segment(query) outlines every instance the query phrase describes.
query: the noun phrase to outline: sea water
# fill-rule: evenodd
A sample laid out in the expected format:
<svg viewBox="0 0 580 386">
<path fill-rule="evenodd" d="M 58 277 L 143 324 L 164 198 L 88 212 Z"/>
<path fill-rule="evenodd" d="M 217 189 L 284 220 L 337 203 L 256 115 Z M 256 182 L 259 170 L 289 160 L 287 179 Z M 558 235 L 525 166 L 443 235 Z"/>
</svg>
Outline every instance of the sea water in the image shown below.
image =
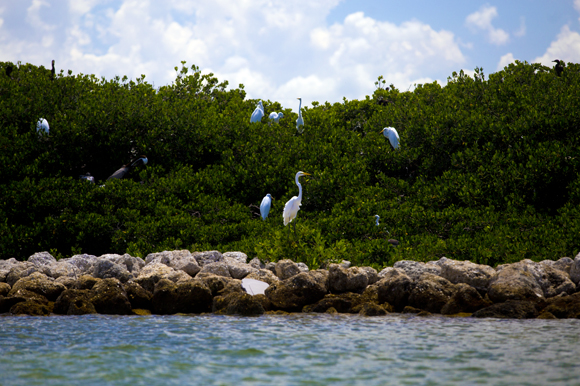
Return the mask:
<svg viewBox="0 0 580 386">
<path fill-rule="evenodd" d="M 324 385 L 580 385 L 580 320 L 513 320 L 411 316 L 392 314 L 382 317 L 363 317 L 355 315 L 299 314 L 250 317 L 209 315 L 139 316 L 110 316 L 100 315 L 33 317 L 0 316 L 0 385 Z"/>
</svg>

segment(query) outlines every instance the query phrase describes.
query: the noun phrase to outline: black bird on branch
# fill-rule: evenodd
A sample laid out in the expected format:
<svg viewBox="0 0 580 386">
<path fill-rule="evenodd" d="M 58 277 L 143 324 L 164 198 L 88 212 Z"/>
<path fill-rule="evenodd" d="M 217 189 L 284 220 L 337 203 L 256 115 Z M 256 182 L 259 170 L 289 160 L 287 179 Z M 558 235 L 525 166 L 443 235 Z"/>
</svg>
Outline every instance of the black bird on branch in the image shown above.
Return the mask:
<svg viewBox="0 0 580 386">
<path fill-rule="evenodd" d="M 556 60 L 552 61 L 557 63 L 554 68 L 557 76 L 561 76 L 562 73 L 564 69 L 564 61 L 556 59 Z"/>
<path fill-rule="evenodd" d="M 146 156 L 142 155 L 141 158 L 138 159 L 123 166 L 110 176 L 106 179 L 108 180 L 113 179 L 121 179 L 125 177 L 133 168 L 147 164 L 148 160 Z"/>
<path fill-rule="evenodd" d="M 7 67 L 6 65 L 5 71 L 7 76 L 10 77 L 11 73 L 12 73 L 13 69 L 12 65 L 8 65 Z"/>
<path fill-rule="evenodd" d="M 52 60 L 52 66 L 50 78 L 52 80 L 56 79 L 55 78 L 55 60 Z"/>
</svg>

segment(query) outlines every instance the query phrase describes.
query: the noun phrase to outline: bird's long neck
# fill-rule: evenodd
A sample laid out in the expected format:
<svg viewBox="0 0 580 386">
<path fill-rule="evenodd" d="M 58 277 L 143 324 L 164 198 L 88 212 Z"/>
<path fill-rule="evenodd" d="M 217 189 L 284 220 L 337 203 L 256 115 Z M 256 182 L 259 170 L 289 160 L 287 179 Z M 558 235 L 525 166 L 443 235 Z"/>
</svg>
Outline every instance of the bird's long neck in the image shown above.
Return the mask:
<svg viewBox="0 0 580 386">
<path fill-rule="evenodd" d="M 299 176 L 296 176 L 295 181 L 299 189 L 298 201 L 301 202 L 302 198 L 302 188 L 300 183 L 299 182 Z"/>
<path fill-rule="evenodd" d="M 299 117 L 301 117 L 301 98 L 299 101 Z"/>
</svg>

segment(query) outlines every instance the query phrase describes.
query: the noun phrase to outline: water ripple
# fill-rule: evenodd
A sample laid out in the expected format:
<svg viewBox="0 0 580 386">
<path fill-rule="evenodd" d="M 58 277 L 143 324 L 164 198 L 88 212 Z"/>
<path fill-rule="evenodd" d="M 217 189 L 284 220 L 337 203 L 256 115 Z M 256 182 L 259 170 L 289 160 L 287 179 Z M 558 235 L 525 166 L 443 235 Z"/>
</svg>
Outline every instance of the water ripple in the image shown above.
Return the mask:
<svg viewBox="0 0 580 386">
<path fill-rule="evenodd" d="M 0 385 L 61 385 L 87 383 L 98 385 L 183 385 L 187 384 L 310 385 L 443 385 L 484 384 L 495 385 L 580 384 L 578 320 L 508 320 L 432 317 L 428 318 L 402 315 L 368 318 L 351 315 L 323 315 L 296 314 L 288 316 L 236 317 L 212 315 L 184 316 L 141 316 L 127 317 L 96 315 L 57 317 L 0 317 Z"/>
</svg>

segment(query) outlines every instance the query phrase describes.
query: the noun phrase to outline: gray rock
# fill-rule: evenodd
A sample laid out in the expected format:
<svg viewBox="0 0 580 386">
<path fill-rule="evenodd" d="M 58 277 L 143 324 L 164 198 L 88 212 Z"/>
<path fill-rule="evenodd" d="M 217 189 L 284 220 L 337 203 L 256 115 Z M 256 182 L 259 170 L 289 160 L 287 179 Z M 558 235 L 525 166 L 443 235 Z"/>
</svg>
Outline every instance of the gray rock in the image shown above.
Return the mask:
<svg viewBox="0 0 580 386">
<path fill-rule="evenodd" d="M 228 258 L 236 260 L 239 263 L 246 264 L 247 262 L 247 256 L 245 253 L 241 252 L 225 252 L 223 255 L 224 258 Z"/>
<path fill-rule="evenodd" d="M 392 274 L 393 271 L 395 271 L 399 274 L 404 274 L 406 275 L 405 271 L 392 267 L 385 267 L 385 268 L 381 270 L 378 274 L 378 280 L 380 280 Z"/>
<path fill-rule="evenodd" d="M 39 272 L 35 272 L 30 275 L 19 279 L 12 287 L 9 296 L 13 296 L 18 290 L 27 290 L 46 297 L 50 301 L 55 301 L 58 297 L 66 288 L 64 285 L 56 282 L 51 278 Z"/>
<path fill-rule="evenodd" d="M 93 277 L 97 278 L 106 279 L 113 278 L 117 279 L 121 282 L 124 283 L 133 278 L 133 274 L 128 271 L 124 265 L 116 264 L 111 260 L 103 259 L 99 259 L 97 263 L 95 264 L 93 272 Z"/>
<path fill-rule="evenodd" d="M 12 288 L 16 282 L 22 278 L 26 277 L 36 272 L 44 273 L 46 267 L 36 265 L 30 262 L 19 262 L 16 264 L 12 265 L 12 267 L 6 276 L 6 281 Z"/>
<path fill-rule="evenodd" d="M 260 269 L 255 271 L 254 271 L 247 275 L 245 278 L 258 280 L 271 284 L 278 282 L 280 280 L 274 273 L 269 270 L 264 269 Z"/>
<path fill-rule="evenodd" d="M 272 262 L 268 262 L 267 264 L 266 262 L 265 269 L 272 271 L 275 275 L 276 273 L 276 263 Z"/>
<path fill-rule="evenodd" d="M 375 283 L 379 280 L 379 277 L 377 272 L 374 268 L 370 267 L 366 266 L 368 267 L 360 267 L 360 269 L 364 271 L 367 276 L 368 280 L 368 285 L 371 285 Z"/>
<path fill-rule="evenodd" d="M 486 290 L 492 277 L 495 275 L 496 271 L 491 267 L 486 265 L 476 264 L 469 261 L 458 261 L 445 258 L 445 260 L 440 259 L 440 268 L 441 266 L 440 276 L 455 284 L 460 283 L 464 283 L 479 290 Z"/>
<path fill-rule="evenodd" d="M 251 273 L 257 271 L 257 269 L 248 264 L 244 263 L 240 263 L 240 260 L 231 257 L 224 254 L 224 261 L 229 269 L 230 276 L 236 279 L 242 279 Z"/>
<path fill-rule="evenodd" d="M 329 272 L 328 281 L 329 289 L 332 293 L 355 292 L 359 292 L 363 290 L 368 286 L 369 282 L 366 270 L 358 267 L 345 268 L 338 264 L 330 264 L 328 272 Z"/>
<path fill-rule="evenodd" d="M 403 270 L 406 274 L 410 278 L 414 281 L 416 281 L 420 278 L 422 274 L 427 273 L 436 275 L 440 275 L 441 267 L 437 264 L 428 264 L 421 262 L 405 260 L 395 262 L 394 267 Z"/>
<path fill-rule="evenodd" d="M 563 271 L 570 275 L 570 271 L 572 266 L 574 262 L 574 260 L 569 257 L 563 257 L 556 261 L 550 260 L 544 260 L 540 263 L 544 265 L 548 265 L 558 270 Z"/>
<path fill-rule="evenodd" d="M 250 259 L 249 265 L 259 270 L 260 269 L 265 269 L 265 264 L 261 262 L 259 258 L 256 257 L 251 260 Z"/>
<path fill-rule="evenodd" d="M 92 274 L 94 270 L 95 265 L 99 259 L 96 256 L 87 254 L 82 254 L 78 255 L 75 255 L 69 258 L 59 260 L 60 263 L 66 262 L 71 264 L 77 268 L 78 270 L 77 274 L 79 277 L 85 274 Z"/>
<path fill-rule="evenodd" d="M 524 261 L 512 264 L 506 264 L 498 267 L 496 274 L 492 278 L 488 287 L 488 295 L 491 301 L 495 303 L 501 303 L 510 300 L 536 300 L 544 297 L 544 292 L 536 280 L 533 270 L 536 268 Z"/>
<path fill-rule="evenodd" d="M 60 277 L 67 277 L 76 278 L 80 276 L 80 272 L 78 268 L 74 265 L 66 261 L 61 260 L 47 266 L 49 274 L 47 275 L 56 279 Z"/>
<path fill-rule="evenodd" d="M 350 268 L 351 264 L 351 262 L 346 260 L 342 260 L 342 261 L 339 265 L 346 269 Z"/>
<path fill-rule="evenodd" d="M 394 269 L 388 271 L 381 280 L 374 284 L 378 288 L 377 291 L 378 301 L 380 304 L 384 303 L 388 303 L 393 307 L 396 312 L 401 312 L 408 304 L 408 299 L 413 286 L 413 280 L 403 271 L 398 269 Z"/>
<path fill-rule="evenodd" d="M 134 281 L 149 292 L 153 292 L 155 284 L 161 279 L 165 279 L 169 280 L 168 278 L 175 270 L 175 269 L 164 264 L 159 262 L 153 262 L 146 265 L 140 272 L 138 277 L 134 279 Z"/>
<path fill-rule="evenodd" d="M 230 277 L 231 277 L 230 271 L 227 263 L 223 261 L 219 261 L 219 262 L 208 263 L 204 264 L 200 272 L 198 273 L 202 274 L 206 274 L 209 273 L 214 274 L 219 276 Z"/>
<path fill-rule="evenodd" d="M 424 310 L 433 313 L 440 313 L 443 306 L 450 301 L 457 290 L 454 284 L 444 278 L 434 274 L 424 273 L 415 284 L 409 295 L 409 305 L 412 307 Z"/>
<path fill-rule="evenodd" d="M 192 254 L 193 256 L 196 260 L 199 265 L 203 267 L 204 265 L 212 263 L 219 262 L 223 260 L 223 255 L 218 251 L 213 250 L 215 251 L 195 252 Z"/>
<path fill-rule="evenodd" d="M 289 278 L 302 272 L 301 271 L 297 264 L 291 260 L 287 259 L 284 259 L 277 262 L 275 267 L 276 273 L 280 280 L 284 280 Z"/>
<path fill-rule="evenodd" d="M 197 259 L 187 250 L 179 250 L 177 251 L 166 251 L 147 255 L 145 260 L 147 264 L 158 262 L 179 270 L 183 271 L 192 277 L 194 277 L 201 269 Z"/>
<path fill-rule="evenodd" d="M 124 288 L 120 281 L 114 278 L 107 278 L 97 282 L 90 291 L 92 295 L 89 300 L 93 304 L 96 311 L 101 314 L 106 314 L 127 315 L 131 314 L 131 304 Z"/>
<path fill-rule="evenodd" d="M 580 253 L 575 256 L 573 263 L 571 264 L 570 273 L 571 280 L 577 285 L 579 285 L 580 281 Z"/>
<path fill-rule="evenodd" d="M 289 311 L 300 312 L 305 305 L 316 303 L 326 295 L 327 291 L 320 283 L 320 278 L 311 272 L 302 272 L 289 278 L 270 285 L 265 292 L 266 297 L 270 300 L 275 307 Z"/>
<path fill-rule="evenodd" d="M 144 260 L 140 258 L 132 256 L 128 254 L 121 255 L 117 254 L 106 254 L 101 256 L 100 255 L 100 259 L 104 259 L 112 261 L 117 264 L 122 265 L 126 268 L 127 271 L 135 275 L 138 275 L 140 271 L 146 264 Z"/>
<path fill-rule="evenodd" d="M 14 267 L 20 264 L 19 263 L 15 258 L 11 258 L 7 260 L 0 260 L 0 282 L 6 282 L 6 278 L 13 267 Z"/>
<path fill-rule="evenodd" d="M 56 263 L 57 261 L 50 253 L 45 251 L 46 252 L 40 252 L 36 253 L 29 257 L 27 261 L 35 265 L 40 266 L 47 266 Z"/>
<path fill-rule="evenodd" d="M 308 272 L 309 270 L 308 266 L 304 263 L 303 262 L 299 262 L 298 264 L 297 262 L 297 265 L 300 271 L 303 272 Z"/>
</svg>

